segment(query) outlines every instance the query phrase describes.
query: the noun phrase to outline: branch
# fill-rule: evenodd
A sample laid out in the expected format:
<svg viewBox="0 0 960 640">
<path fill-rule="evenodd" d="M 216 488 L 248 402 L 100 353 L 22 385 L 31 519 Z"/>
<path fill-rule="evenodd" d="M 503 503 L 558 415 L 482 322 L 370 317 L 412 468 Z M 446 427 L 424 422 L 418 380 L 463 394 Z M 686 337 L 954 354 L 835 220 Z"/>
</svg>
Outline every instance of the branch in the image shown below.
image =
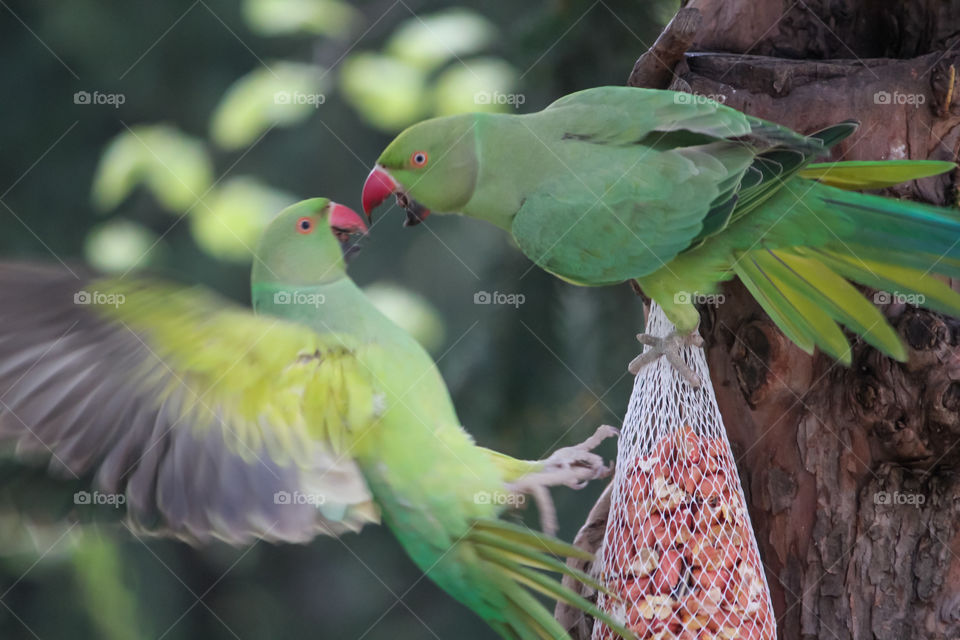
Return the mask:
<svg viewBox="0 0 960 640">
<path fill-rule="evenodd" d="M 695 8 L 685 8 L 679 10 L 657 39 L 652 47 L 637 60 L 627 82 L 627 86 L 666 89 L 674 75 L 673 69 L 682 59 L 694 41 L 702 21 L 701 13 Z"/>
</svg>

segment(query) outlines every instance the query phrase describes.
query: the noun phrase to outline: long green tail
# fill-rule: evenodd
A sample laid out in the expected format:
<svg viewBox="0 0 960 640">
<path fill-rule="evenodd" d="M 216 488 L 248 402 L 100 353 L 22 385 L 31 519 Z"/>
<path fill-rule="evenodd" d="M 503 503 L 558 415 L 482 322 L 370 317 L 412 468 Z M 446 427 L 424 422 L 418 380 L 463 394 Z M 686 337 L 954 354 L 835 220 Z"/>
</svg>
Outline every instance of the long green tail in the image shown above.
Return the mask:
<svg viewBox="0 0 960 640">
<path fill-rule="evenodd" d="M 570 576 L 596 590 L 613 595 L 587 574 L 571 567 L 554 556 L 590 559 L 593 554 L 556 539 L 504 521 L 491 519 L 477 521 L 464 540 L 473 545 L 479 557 L 486 562 L 486 573 L 508 600 L 507 610 L 497 612 L 500 620 L 490 622 L 502 637 L 524 640 L 555 640 L 569 637 L 566 631 L 530 591 L 575 607 L 601 621 L 627 639 L 635 638 L 624 625 L 543 571 Z"/>
<path fill-rule="evenodd" d="M 804 224 L 810 224 L 811 233 L 827 239 L 801 246 L 757 247 L 741 255 L 733 269 L 783 332 L 808 353 L 817 347 L 848 365 L 851 361 L 851 350 L 838 323 L 843 325 L 886 354 L 902 361 L 907 358 L 906 348 L 880 311 L 849 284 L 849 280 L 881 290 L 875 302 L 905 301 L 960 318 L 960 295 L 934 277 L 936 273 L 960 279 L 960 213 L 913 202 L 846 191 L 831 186 L 795 180 L 793 192 L 802 194 Z M 841 167 L 842 182 L 857 188 L 867 186 L 888 186 L 906 175 L 919 177 L 929 171 L 953 167 L 952 163 L 903 163 L 884 173 L 870 175 L 870 165 Z"/>
</svg>

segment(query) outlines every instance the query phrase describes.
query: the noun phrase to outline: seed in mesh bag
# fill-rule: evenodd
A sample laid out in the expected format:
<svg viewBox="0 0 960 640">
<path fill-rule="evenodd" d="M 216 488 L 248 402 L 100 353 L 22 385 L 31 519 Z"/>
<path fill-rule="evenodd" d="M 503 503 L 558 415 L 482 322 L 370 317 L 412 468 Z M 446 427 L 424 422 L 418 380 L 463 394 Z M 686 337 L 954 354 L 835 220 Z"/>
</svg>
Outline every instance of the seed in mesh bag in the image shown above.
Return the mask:
<svg viewBox="0 0 960 640">
<path fill-rule="evenodd" d="M 733 605 L 736 610 L 748 614 L 753 614 L 765 608 L 763 606 L 765 592 L 764 585 L 757 570 L 748 563 L 742 563 L 733 574 L 732 590 L 735 594 L 735 601 Z"/>
<path fill-rule="evenodd" d="M 637 602 L 636 608 L 640 616 L 647 620 L 655 620 L 667 621 L 673 616 L 676 600 L 668 595 L 649 595 Z"/>
<path fill-rule="evenodd" d="M 635 558 L 629 568 L 631 573 L 637 576 L 648 576 L 656 570 L 660 562 L 660 555 L 654 548 L 640 548 Z"/>
<path fill-rule="evenodd" d="M 701 484 L 703 477 L 703 470 L 698 466 L 690 467 L 678 467 L 677 470 L 678 475 L 682 476 L 679 483 L 687 493 L 692 496 L 696 494 L 698 486 Z"/>
<path fill-rule="evenodd" d="M 707 470 L 714 471 L 720 469 L 721 465 L 726 466 L 730 466 L 722 463 L 727 462 L 727 447 L 722 439 L 710 437 L 703 437 L 701 443 L 704 459 L 705 466 Z"/>
<path fill-rule="evenodd" d="M 752 620 L 745 620 L 743 624 L 738 628 L 737 640 L 775 640 L 775 637 L 773 625 L 769 621 L 767 609 L 764 607 L 756 614 Z"/>
<path fill-rule="evenodd" d="M 667 464 L 673 460 L 674 450 L 673 441 L 669 438 L 664 437 L 656 442 L 653 448 L 651 458 L 655 460 L 660 461 L 664 464 Z"/>
<path fill-rule="evenodd" d="M 680 611 L 680 617 L 683 628 L 694 632 L 707 628 L 710 617 L 708 614 L 693 610 L 697 604 L 689 598 L 684 604 Z"/>
<path fill-rule="evenodd" d="M 695 528 L 693 514 L 689 506 L 680 506 L 671 516 L 668 522 L 668 537 L 664 544 L 680 546 L 681 547 L 691 539 Z"/>
<path fill-rule="evenodd" d="M 637 531 L 636 536 L 636 543 L 638 548 L 643 548 L 644 545 L 650 547 L 654 546 L 667 537 L 667 524 L 662 515 L 657 512 L 647 512 L 639 514 L 633 522 L 640 522 L 640 525 L 634 525 Z"/>
<path fill-rule="evenodd" d="M 698 567 L 691 568 L 692 589 L 697 590 L 701 590 L 705 591 L 715 587 L 720 588 L 724 593 L 727 604 L 733 604 L 735 601 L 735 591 L 727 588 L 731 578 L 731 571 L 724 569 L 718 570 L 711 570 Z"/>
<path fill-rule="evenodd" d="M 671 593 L 679 581 L 682 572 L 683 562 L 682 554 L 676 550 L 668 549 L 661 554 L 656 570 L 652 577 L 651 585 L 659 594 L 667 594 Z"/>
<path fill-rule="evenodd" d="M 621 594 L 628 606 L 632 606 L 632 603 L 636 602 L 646 597 L 650 592 L 650 578 L 640 577 L 642 578 L 629 578 L 621 582 L 619 588 L 615 592 Z"/>
<path fill-rule="evenodd" d="M 698 488 L 698 492 L 706 499 L 715 498 L 723 499 L 729 496 L 729 486 L 727 482 L 726 474 L 722 471 L 717 471 L 709 473 L 705 473 Z"/>
<path fill-rule="evenodd" d="M 678 430 L 676 437 L 676 449 L 680 459 L 692 464 L 697 464 L 700 460 L 702 453 L 701 439 L 689 425 L 685 425 L 682 429 Z"/>
<path fill-rule="evenodd" d="M 661 476 L 654 478 L 652 485 L 653 494 L 656 500 L 655 505 L 658 510 L 662 512 L 674 510 L 682 504 L 686 497 L 686 493 L 680 487 Z"/>
<path fill-rule="evenodd" d="M 689 561 L 692 567 L 698 567 L 713 571 L 718 571 L 722 569 L 732 569 L 741 551 L 731 545 L 729 539 L 718 541 L 718 545 L 712 545 L 701 537 L 689 547 Z"/>
<path fill-rule="evenodd" d="M 673 609 L 671 604 L 656 601 L 650 602 L 649 598 L 659 598 L 663 596 L 646 596 L 638 601 L 633 607 L 628 610 L 626 621 L 628 629 L 639 638 L 643 639 L 667 629 L 667 620 L 673 616 Z"/>
<path fill-rule="evenodd" d="M 652 483 L 642 476 L 637 476 L 633 480 L 625 510 L 628 526 L 645 517 L 651 510 L 658 499 L 652 489 L 651 485 Z"/>
</svg>

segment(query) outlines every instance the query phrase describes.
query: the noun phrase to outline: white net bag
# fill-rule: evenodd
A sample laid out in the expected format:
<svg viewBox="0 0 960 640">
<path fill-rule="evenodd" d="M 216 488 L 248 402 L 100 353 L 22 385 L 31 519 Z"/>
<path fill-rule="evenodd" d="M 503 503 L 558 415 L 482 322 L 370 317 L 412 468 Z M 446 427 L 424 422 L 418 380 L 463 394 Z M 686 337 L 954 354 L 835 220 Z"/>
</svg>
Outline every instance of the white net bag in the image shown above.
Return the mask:
<svg viewBox="0 0 960 640">
<path fill-rule="evenodd" d="M 775 622 L 768 588 L 735 464 L 710 380 L 704 353 L 701 347 L 684 347 L 680 357 L 704 383 L 695 390 L 664 357 L 644 367 L 637 377 L 621 434 L 609 518 L 598 562 L 601 580 L 618 598 L 600 595 L 598 605 L 623 620 L 639 639 L 726 640 L 776 640 Z M 675 329 L 658 305 L 652 303 L 646 333 L 663 338 Z M 598 620 L 593 630 L 593 640 L 609 640 L 618 636 Z"/>
</svg>

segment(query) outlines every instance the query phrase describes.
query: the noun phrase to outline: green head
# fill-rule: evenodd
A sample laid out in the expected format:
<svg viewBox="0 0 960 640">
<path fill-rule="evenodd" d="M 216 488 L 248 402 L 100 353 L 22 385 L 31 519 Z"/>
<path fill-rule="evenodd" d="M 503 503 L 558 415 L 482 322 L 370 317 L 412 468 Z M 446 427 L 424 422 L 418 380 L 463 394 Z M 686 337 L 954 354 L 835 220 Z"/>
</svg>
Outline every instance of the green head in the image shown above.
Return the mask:
<svg viewBox="0 0 960 640">
<path fill-rule="evenodd" d="M 305 286 L 328 283 L 346 277 L 346 258 L 355 250 L 354 239 L 367 233 L 367 228 L 360 216 L 349 208 L 324 198 L 314 198 L 299 202 L 281 211 L 267 227 L 260 239 L 252 272 L 252 282 Z"/>
<path fill-rule="evenodd" d="M 478 172 L 478 160 L 475 140 L 476 114 L 465 114 L 428 120 L 409 127 L 396 137 L 383 152 L 365 182 L 362 198 L 364 211 L 369 217 L 372 210 L 393 194 L 397 195 L 398 203 L 407 210 L 407 225 L 417 224 L 432 210 L 440 212 L 456 212 L 468 202 L 473 194 Z"/>
</svg>

